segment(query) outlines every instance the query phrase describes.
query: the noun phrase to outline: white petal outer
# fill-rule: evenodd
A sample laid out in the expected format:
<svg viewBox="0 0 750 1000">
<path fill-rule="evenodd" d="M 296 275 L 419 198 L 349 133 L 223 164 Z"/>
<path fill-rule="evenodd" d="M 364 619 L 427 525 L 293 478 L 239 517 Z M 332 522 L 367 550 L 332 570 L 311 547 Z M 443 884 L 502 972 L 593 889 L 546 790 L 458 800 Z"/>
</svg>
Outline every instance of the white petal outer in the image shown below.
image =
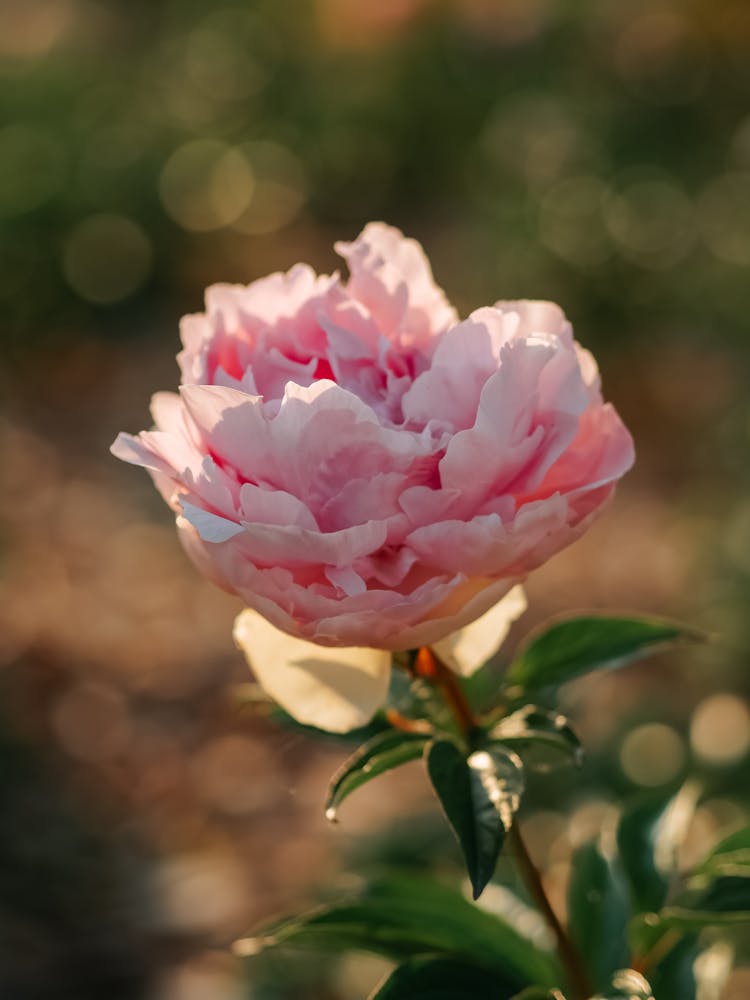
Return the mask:
<svg viewBox="0 0 750 1000">
<path fill-rule="evenodd" d="M 256 612 L 246 608 L 236 619 L 233 633 L 236 644 L 246 657 L 261 687 L 299 722 L 333 732 L 346 732 L 366 724 L 386 699 L 390 679 L 391 655 L 388 651 L 357 647 L 338 648 L 324 647 L 287 635 L 277 629 Z"/>
<path fill-rule="evenodd" d="M 527 608 L 526 596 L 522 587 L 518 585 L 488 611 L 473 622 L 443 639 L 432 644 L 432 648 L 444 663 L 457 673 L 465 677 L 470 676 L 486 662 L 497 650 L 505 639 L 512 624 Z"/>
</svg>

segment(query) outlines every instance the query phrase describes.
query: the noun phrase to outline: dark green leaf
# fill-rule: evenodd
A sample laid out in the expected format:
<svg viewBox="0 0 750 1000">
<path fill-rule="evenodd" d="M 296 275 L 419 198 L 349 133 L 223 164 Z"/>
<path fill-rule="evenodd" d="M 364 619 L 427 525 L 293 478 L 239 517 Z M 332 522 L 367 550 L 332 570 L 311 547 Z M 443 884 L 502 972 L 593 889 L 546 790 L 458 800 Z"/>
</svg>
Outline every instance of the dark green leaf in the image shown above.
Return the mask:
<svg viewBox="0 0 750 1000">
<path fill-rule="evenodd" d="M 578 764 L 582 758 L 581 744 L 564 715 L 528 704 L 522 708 L 499 720 L 488 733 L 490 739 L 517 750 L 525 758 L 525 752 L 541 747 L 548 747 L 557 753 L 562 753 Z M 535 763 L 533 759 L 525 763 Z"/>
<path fill-rule="evenodd" d="M 666 952 L 664 958 L 649 969 L 649 978 L 656 997 L 678 1000 L 696 1000 L 696 979 L 693 966 L 698 953 L 695 936 L 690 934 L 680 940 Z"/>
<path fill-rule="evenodd" d="M 664 620 L 590 616 L 570 619 L 551 625 L 531 640 L 511 664 L 506 679 L 506 687 L 517 686 L 525 690 L 559 685 L 594 670 L 618 667 L 646 656 L 655 650 L 682 640 L 700 638 L 699 634 L 687 628 Z"/>
<path fill-rule="evenodd" d="M 450 741 L 437 741 L 428 748 L 426 760 L 430 780 L 463 852 L 475 900 L 493 875 L 506 832 L 518 807 L 523 787 L 522 765 L 515 755 L 499 748 L 476 751 L 467 757 Z"/>
<path fill-rule="evenodd" d="M 669 928 L 688 930 L 717 925 L 750 923 L 750 869 L 737 868 L 742 874 L 721 875 L 707 878 L 703 875 L 693 880 L 690 887 L 675 900 L 673 905 L 663 908 L 657 913 L 646 914 L 641 923 L 635 921 L 634 925 L 643 940 L 655 939 Z"/>
<path fill-rule="evenodd" d="M 255 937 L 238 942 L 235 948 L 239 955 L 251 955 L 267 947 L 284 944 L 334 951 L 359 950 L 372 952 L 401 961 L 413 956 L 438 954 L 465 960 L 514 980 L 518 990 L 531 981 L 552 987 L 560 977 L 555 961 L 522 936 L 509 924 L 469 903 L 460 893 L 427 879 L 400 876 L 380 880 L 345 902 L 322 907 L 310 913 L 278 922 L 262 930 Z"/>
<path fill-rule="evenodd" d="M 627 966 L 629 959 L 627 943 L 628 908 L 626 890 L 613 866 L 594 843 L 578 848 L 573 857 L 571 879 L 568 896 L 569 929 L 572 938 L 587 968 L 594 987 L 599 990 L 607 989 L 615 972 Z"/>
<path fill-rule="evenodd" d="M 632 930 L 635 940 L 642 947 L 650 947 L 668 930 L 696 931 L 705 927 L 738 924 L 750 924 L 750 877 L 722 876 L 713 880 L 704 891 L 688 891 L 673 905 L 663 908 L 657 913 L 646 914 L 634 921 Z"/>
<path fill-rule="evenodd" d="M 664 817 L 672 801 L 661 796 L 651 796 L 624 810 L 617 829 L 617 842 L 621 861 L 629 883 L 630 892 L 636 912 L 653 911 L 664 905 L 669 881 L 667 874 L 659 866 L 655 857 L 657 836 Z"/>
<path fill-rule="evenodd" d="M 429 738 L 425 735 L 408 733 L 397 730 L 390 730 L 376 736 L 352 755 L 334 776 L 330 784 L 325 804 L 326 817 L 330 820 L 335 820 L 338 807 L 353 791 L 382 774 L 420 757 Z"/>
<path fill-rule="evenodd" d="M 744 921 L 750 921 L 750 868 L 745 875 L 737 875 L 721 876 L 713 879 L 705 890 L 701 892 L 694 905 L 696 909 L 716 913 L 740 915 L 744 914 Z"/>
<path fill-rule="evenodd" d="M 475 965 L 451 959 L 435 958 L 416 958 L 396 969 L 376 992 L 372 994 L 370 1000 L 509 1000 L 515 991 L 517 984 Z"/>
</svg>

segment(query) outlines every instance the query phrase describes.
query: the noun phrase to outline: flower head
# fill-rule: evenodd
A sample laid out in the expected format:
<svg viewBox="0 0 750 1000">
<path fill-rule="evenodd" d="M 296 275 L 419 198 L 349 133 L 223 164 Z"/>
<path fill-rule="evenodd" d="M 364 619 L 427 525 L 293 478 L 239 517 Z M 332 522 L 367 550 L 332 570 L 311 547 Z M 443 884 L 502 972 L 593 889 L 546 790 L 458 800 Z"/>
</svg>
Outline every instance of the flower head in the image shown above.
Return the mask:
<svg viewBox="0 0 750 1000">
<path fill-rule="evenodd" d="M 577 344 L 561 309 L 548 302 L 502 302 L 476 311 L 462 322 L 436 284 L 421 246 L 390 227 L 373 222 L 352 243 L 337 244 L 351 277 L 317 276 L 304 264 L 244 286 L 215 285 L 206 292 L 206 312 L 183 319 L 180 392 L 155 394 L 152 406 L 155 428 L 135 436 L 121 434 L 111 449 L 121 459 L 146 467 L 175 514 L 182 543 L 198 567 L 279 630 L 298 639 L 321 646 L 400 650 L 439 642 L 486 613 L 528 573 L 582 534 L 633 461 L 633 441 L 613 408 L 603 402 L 594 358 Z M 333 670 L 320 683 L 337 688 Z"/>
</svg>

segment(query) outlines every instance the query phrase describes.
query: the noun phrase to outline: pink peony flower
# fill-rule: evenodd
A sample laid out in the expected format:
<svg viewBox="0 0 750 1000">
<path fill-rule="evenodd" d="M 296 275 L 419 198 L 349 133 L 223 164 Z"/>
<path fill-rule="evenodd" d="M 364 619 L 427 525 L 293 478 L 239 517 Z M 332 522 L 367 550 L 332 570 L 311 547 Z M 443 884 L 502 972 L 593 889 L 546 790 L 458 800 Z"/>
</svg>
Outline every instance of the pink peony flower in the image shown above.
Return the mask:
<svg viewBox="0 0 750 1000">
<path fill-rule="evenodd" d="M 535 568 L 582 534 L 634 460 L 632 440 L 614 409 L 602 401 L 596 362 L 574 340 L 570 325 L 557 305 L 545 302 L 499 302 L 460 321 L 434 280 L 421 246 L 390 227 L 374 222 L 352 243 L 337 244 L 351 277 L 317 276 L 304 264 L 244 286 L 216 285 L 206 291 L 206 312 L 183 319 L 180 393 L 156 393 L 151 407 L 156 428 L 133 437 L 122 433 L 111 449 L 120 459 L 146 467 L 172 510 L 187 553 L 204 573 L 255 610 L 239 618 L 235 636 L 248 652 L 262 684 L 300 718 L 315 700 L 310 684 L 340 693 L 349 714 L 330 710 L 334 728 L 361 724 L 384 699 L 391 658 L 381 652 L 439 643 L 445 655 L 462 644 L 449 636 L 489 611 Z M 344 652 L 325 654 L 316 646 L 369 648 L 368 668 L 359 676 Z M 281 664 L 278 649 L 268 659 L 276 629 L 305 642 Z M 517 596 L 495 613 L 493 628 L 500 634 L 521 606 Z M 475 657 L 453 665 L 466 671 L 477 665 Z M 476 647 L 486 655 L 487 643 L 481 637 Z"/>
</svg>

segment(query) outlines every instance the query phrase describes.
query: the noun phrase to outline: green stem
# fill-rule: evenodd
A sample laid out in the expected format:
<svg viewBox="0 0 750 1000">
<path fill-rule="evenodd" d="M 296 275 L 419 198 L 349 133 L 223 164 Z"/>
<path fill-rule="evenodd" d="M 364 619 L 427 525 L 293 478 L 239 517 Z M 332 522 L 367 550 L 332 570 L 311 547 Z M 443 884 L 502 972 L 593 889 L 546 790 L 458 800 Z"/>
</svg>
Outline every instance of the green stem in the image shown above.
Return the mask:
<svg viewBox="0 0 750 1000">
<path fill-rule="evenodd" d="M 557 916 L 548 898 L 539 872 L 529 854 L 516 822 L 509 831 L 509 837 L 522 878 L 532 898 L 554 933 L 559 958 L 566 972 L 570 987 L 575 991 L 572 1000 L 586 1000 L 594 994 L 579 954 Z"/>
<path fill-rule="evenodd" d="M 682 939 L 682 934 L 675 927 L 665 933 L 648 951 L 633 960 L 632 969 L 645 975 L 663 960 Z"/>
<path fill-rule="evenodd" d="M 532 898 L 554 933 L 558 954 L 574 994 L 571 1000 L 587 1000 L 593 993 L 585 968 L 577 951 L 557 916 L 548 898 L 539 872 L 529 854 L 517 824 L 515 822 L 508 832 L 521 876 Z M 480 725 L 455 674 L 426 646 L 419 650 L 413 669 L 416 675 L 430 681 L 440 690 L 462 733 L 470 744 Z"/>
<path fill-rule="evenodd" d="M 427 647 L 422 647 L 419 651 L 413 668 L 416 675 L 431 682 L 439 689 L 447 705 L 454 716 L 463 735 L 471 742 L 472 736 L 479 728 L 479 723 L 463 691 L 455 674 Z"/>
</svg>

